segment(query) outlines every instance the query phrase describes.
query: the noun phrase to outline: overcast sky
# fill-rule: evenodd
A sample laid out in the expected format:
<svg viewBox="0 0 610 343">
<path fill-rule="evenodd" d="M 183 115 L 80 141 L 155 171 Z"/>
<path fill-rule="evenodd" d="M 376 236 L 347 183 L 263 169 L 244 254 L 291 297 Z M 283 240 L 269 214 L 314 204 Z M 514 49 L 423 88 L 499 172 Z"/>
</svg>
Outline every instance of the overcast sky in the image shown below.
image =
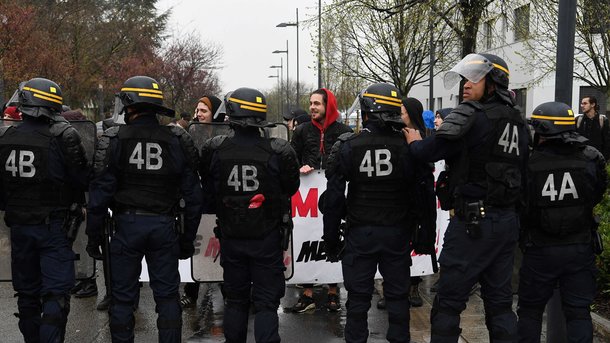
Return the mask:
<svg viewBox="0 0 610 343">
<path fill-rule="evenodd" d="M 223 68 L 218 72 L 223 92 L 240 87 L 251 87 L 265 91 L 277 84 L 277 78 L 268 78 L 269 75 L 276 75 L 276 70 L 268 67 L 280 64 L 280 59 L 284 58 L 284 79 L 286 71 L 286 54 L 271 54 L 275 50 L 285 50 L 288 39 L 290 81 L 296 80 L 296 27 L 277 28 L 276 25 L 282 22 L 296 22 L 296 8 L 299 8 L 299 29 L 300 83 L 317 86 L 317 75 L 314 68 L 317 64 L 314 52 L 317 46 L 317 22 L 309 28 L 303 21 L 318 17 L 318 0 L 160 0 L 157 5 L 160 12 L 172 8 L 172 14 L 169 21 L 168 30 L 170 34 L 186 34 L 195 31 L 204 42 L 213 42 L 222 47 L 223 53 L 222 62 Z"/>
</svg>

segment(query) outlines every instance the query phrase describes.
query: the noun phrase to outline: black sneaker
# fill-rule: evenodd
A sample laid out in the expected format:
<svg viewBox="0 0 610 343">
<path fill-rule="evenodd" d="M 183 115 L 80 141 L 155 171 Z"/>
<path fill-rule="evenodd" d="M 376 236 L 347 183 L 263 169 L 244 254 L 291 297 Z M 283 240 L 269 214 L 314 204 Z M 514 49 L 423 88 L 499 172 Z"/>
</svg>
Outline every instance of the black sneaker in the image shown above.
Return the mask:
<svg viewBox="0 0 610 343">
<path fill-rule="evenodd" d="M 377 308 L 381 310 L 387 309 L 386 308 L 386 302 L 385 298 L 380 298 L 377 303 Z"/>
<path fill-rule="evenodd" d="M 111 298 L 107 293 L 96 307 L 97 310 L 100 311 L 107 311 L 109 308 L 111 300 Z"/>
<path fill-rule="evenodd" d="M 90 297 L 97 296 L 98 292 L 97 286 L 95 280 L 93 279 L 94 280 L 82 281 L 82 285 L 81 289 L 77 291 L 74 295 L 77 298 L 85 298 Z"/>
<path fill-rule="evenodd" d="M 78 281 L 75 285 L 70 291 L 70 294 L 74 295 L 76 293 L 82 289 L 83 285 L 86 281 Z"/>
<path fill-rule="evenodd" d="M 196 300 L 191 297 L 185 294 L 181 296 L 180 303 L 182 307 L 183 308 L 194 308 L 196 305 Z"/>
<path fill-rule="evenodd" d="M 298 302 L 292 307 L 292 311 L 296 313 L 302 313 L 309 310 L 315 310 L 316 306 L 315 302 L 313 298 L 303 294 L 299 298 Z"/>
<path fill-rule="evenodd" d="M 328 294 L 327 306 L 327 310 L 331 312 L 336 312 L 341 310 L 341 306 L 339 298 L 337 294 Z"/>
<path fill-rule="evenodd" d="M 409 298 L 411 305 L 411 307 L 421 307 L 423 304 L 423 300 L 419 292 L 419 289 L 418 285 L 412 285 L 410 288 L 410 293 Z"/>
</svg>

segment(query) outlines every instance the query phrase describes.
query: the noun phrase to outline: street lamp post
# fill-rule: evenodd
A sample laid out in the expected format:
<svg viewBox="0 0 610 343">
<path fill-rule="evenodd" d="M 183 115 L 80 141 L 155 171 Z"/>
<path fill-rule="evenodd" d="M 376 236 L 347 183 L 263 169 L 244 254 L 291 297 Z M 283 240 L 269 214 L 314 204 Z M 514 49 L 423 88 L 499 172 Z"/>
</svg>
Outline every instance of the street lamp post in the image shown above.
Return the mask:
<svg viewBox="0 0 610 343">
<path fill-rule="evenodd" d="M 296 103 L 297 107 L 300 107 L 300 100 L 299 69 L 300 64 L 299 63 L 299 26 L 298 11 L 298 7 L 296 10 L 296 23 L 280 23 L 275 27 L 291 27 L 291 26 L 296 28 Z"/>
<path fill-rule="evenodd" d="M 282 92 L 282 85 L 283 67 L 283 58 L 281 58 L 281 62 L 280 65 L 273 65 L 269 67 L 276 70 L 277 73 L 277 69 L 280 69 L 280 74 L 276 77 L 278 77 L 278 81 L 280 85 L 279 88 L 279 94 L 278 101 L 281 105 L 280 109 L 281 115 L 283 112 Z"/>
<path fill-rule="evenodd" d="M 321 60 L 322 56 L 321 49 L 321 37 L 322 33 L 321 24 L 321 0 L 319 0 L 318 3 L 318 89 L 322 88 L 322 79 Z"/>
<path fill-rule="evenodd" d="M 271 53 L 273 53 L 277 54 L 278 53 L 284 53 L 286 54 L 287 62 L 286 66 L 287 70 L 286 75 L 286 91 L 287 105 L 289 110 L 290 108 L 289 89 L 289 55 L 288 44 L 288 40 L 286 40 L 286 50 L 276 50 Z"/>
<path fill-rule="evenodd" d="M 282 115 L 281 106 L 281 86 L 279 72 L 276 68 L 276 75 L 271 75 L 267 77 L 270 78 L 277 78 L 278 82 L 278 121 L 280 116 Z"/>
</svg>

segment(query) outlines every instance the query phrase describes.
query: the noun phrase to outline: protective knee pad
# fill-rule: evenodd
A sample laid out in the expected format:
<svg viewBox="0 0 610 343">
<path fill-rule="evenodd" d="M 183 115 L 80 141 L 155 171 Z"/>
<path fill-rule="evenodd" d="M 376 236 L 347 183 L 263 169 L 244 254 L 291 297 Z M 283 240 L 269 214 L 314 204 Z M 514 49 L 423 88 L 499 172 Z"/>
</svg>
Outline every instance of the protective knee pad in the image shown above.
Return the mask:
<svg viewBox="0 0 610 343">
<path fill-rule="evenodd" d="M 562 304 L 562 308 L 567 322 L 573 321 L 576 320 L 591 320 L 591 316 L 590 313 L 589 308 L 585 307 L 575 307 L 567 306 L 566 304 Z"/>
<path fill-rule="evenodd" d="M 19 319 L 18 324 L 20 331 L 23 335 L 26 343 L 39 341 L 39 330 L 41 322 L 41 314 L 42 310 L 40 297 L 18 293 L 14 296 L 18 297 L 18 307 L 19 313 L 13 313 Z"/>
<path fill-rule="evenodd" d="M 249 294 L 245 294 L 238 292 L 234 292 L 229 290 L 225 288 L 225 306 L 229 306 L 234 308 L 240 311 L 248 311 L 250 304 L 250 298 Z"/>
<path fill-rule="evenodd" d="M 430 317 L 431 327 L 431 334 L 434 336 L 457 337 L 461 334 L 462 330 L 459 326 L 460 312 L 448 307 L 441 306 L 438 296 L 434 299 Z"/>
<path fill-rule="evenodd" d="M 109 310 L 110 318 L 110 322 L 109 326 L 112 333 L 117 333 L 130 332 L 134 330 L 135 324 L 135 317 L 133 316 L 134 306 L 134 302 L 123 302 L 112 300 Z M 121 315 L 117 315 L 122 309 L 125 313 Z M 131 319 L 126 319 L 126 317 L 131 317 Z"/>
<path fill-rule="evenodd" d="M 62 328 L 64 328 L 66 324 L 68 315 L 70 310 L 70 299 L 69 295 L 62 294 L 56 295 L 51 294 L 43 296 L 42 301 L 42 306 L 43 314 L 41 322 L 43 324 L 55 326 Z"/>
<path fill-rule="evenodd" d="M 170 298 L 156 298 L 156 311 L 159 315 L 157 321 L 157 326 L 159 330 L 166 329 L 182 329 L 182 310 L 179 301 L 178 297 L 174 297 Z"/>
<path fill-rule="evenodd" d="M 516 325 L 516 317 L 512 310 L 511 305 L 501 306 L 497 307 L 485 306 L 485 322 L 488 329 L 491 343 L 497 340 L 504 341 L 510 341 L 517 338 Z M 503 321 L 505 325 L 495 325 L 499 321 Z M 513 329 L 509 331 L 506 328 L 508 327 Z"/>
</svg>

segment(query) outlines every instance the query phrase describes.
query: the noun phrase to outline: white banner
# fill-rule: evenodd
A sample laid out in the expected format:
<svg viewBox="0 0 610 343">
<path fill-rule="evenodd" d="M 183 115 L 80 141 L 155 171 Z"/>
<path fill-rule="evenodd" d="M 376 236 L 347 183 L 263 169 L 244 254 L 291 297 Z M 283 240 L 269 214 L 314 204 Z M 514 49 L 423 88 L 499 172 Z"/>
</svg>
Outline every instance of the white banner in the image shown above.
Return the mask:
<svg viewBox="0 0 610 343">
<path fill-rule="evenodd" d="M 287 278 L 292 274 L 290 268 L 293 260 L 293 274 L 287 283 L 338 283 L 343 281 L 341 263 L 327 263 L 322 243 L 323 227 L 322 215 L 319 211 L 318 206 L 319 197 L 326 188 L 326 179 L 322 170 L 317 170 L 310 174 L 301 176 L 301 182 L 299 190 L 292 198 L 292 210 L 294 226 L 292 247 L 292 254 L 286 252 L 284 262 L 288 269 Z M 215 217 L 211 215 L 204 215 L 199 227 L 196 242 L 196 250 L 193 259 L 180 261 L 179 268 L 182 282 L 187 282 L 194 279 L 201 282 L 222 281 L 222 269 L 219 262 L 221 257 L 216 258 L 219 251 L 219 241 L 214 237 L 213 230 Z M 412 253 L 411 276 L 418 276 L 428 275 L 433 273 L 430 255 L 416 255 Z M 449 221 L 449 215 L 447 211 L 442 211 L 437 202 L 437 241 L 436 245 L 437 257 L 440 254 L 443 242 L 443 237 Z M 436 162 L 435 179 L 444 168 L 444 161 Z M 141 281 L 148 281 L 148 274 L 144 260 Z"/>
</svg>

